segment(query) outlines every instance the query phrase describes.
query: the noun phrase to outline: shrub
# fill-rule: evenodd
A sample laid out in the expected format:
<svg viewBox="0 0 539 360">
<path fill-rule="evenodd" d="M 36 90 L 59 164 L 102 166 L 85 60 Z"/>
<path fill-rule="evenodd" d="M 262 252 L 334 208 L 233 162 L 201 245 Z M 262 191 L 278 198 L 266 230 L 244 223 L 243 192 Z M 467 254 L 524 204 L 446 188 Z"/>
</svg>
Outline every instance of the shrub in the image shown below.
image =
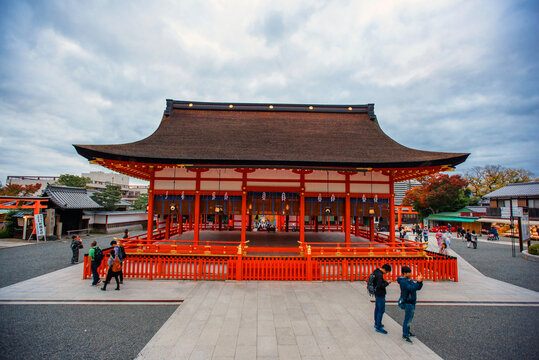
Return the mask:
<svg viewBox="0 0 539 360">
<path fill-rule="evenodd" d="M 531 245 L 528 249 L 528 253 L 534 255 L 539 255 L 539 244 L 533 244 L 535 245 Z"/>
</svg>

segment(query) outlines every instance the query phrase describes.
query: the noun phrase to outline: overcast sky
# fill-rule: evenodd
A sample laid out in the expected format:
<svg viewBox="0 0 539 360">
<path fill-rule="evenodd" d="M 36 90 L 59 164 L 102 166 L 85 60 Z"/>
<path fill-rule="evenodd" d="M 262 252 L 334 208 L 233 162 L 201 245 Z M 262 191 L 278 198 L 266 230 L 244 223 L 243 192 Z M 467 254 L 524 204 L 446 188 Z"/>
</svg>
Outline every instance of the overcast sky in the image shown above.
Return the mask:
<svg viewBox="0 0 539 360">
<path fill-rule="evenodd" d="M 229 1 L 39 1 L 5 0 L 0 2 L 0 179 L 4 184 L 7 175 L 55 175 L 105 169 L 90 164 L 75 152 L 71 144 L 95 144 L 132 142 L 148 136 L 158 127 L 167 98 L 198 101 L 347 104 L 373 103 L 382 129 L 395 140 L 406 146 L 424 150 L 471 153 L 470 158 L 456 169 L 462 171 L 476 165 L 497 164 L 528 169 L 539 176 L 539 6 L 537 1 L 402 1 Z"/>
</svg>

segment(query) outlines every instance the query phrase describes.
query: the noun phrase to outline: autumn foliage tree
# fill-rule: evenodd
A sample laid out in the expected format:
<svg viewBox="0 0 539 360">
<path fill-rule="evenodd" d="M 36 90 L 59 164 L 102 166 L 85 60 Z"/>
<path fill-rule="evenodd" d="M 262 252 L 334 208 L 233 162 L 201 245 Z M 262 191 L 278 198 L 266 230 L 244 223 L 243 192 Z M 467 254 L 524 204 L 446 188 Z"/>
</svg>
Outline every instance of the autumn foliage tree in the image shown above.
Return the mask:
<svg viewBox="0 0 539 360">
<path fill-rule="evenodd" d="M 16 184 L 11 184 L 0 188 L 0 196 L 28 196 L 33 195 L 41 188 L 41 184 L 31 184 L 23 186 Z"/>
<path fill-rule="evenodd" d="M 456 211 L 469 204 L 469 199 L 470 191 L 467 187 L 469 183 L 459 175 L 438 174 L 420 179 L 420 181 L 423 185 L 407 191 L 402 203 L 407 206 L 413 206 L 414 210 L 418 212 L 421 218 L 427 217 L 431 214 L 446 211 Z"/>
<path fill-rule="evenodd" d="M 514 183 L 527 182 L 538 180 L 534 178 L 533 173 L 523 169 L 519 169 L 505 168 L 500 165 L 487 165 L 483 167 L 476 166 L 466 171 L 464 178 L 468 181 L 471 192 L 475 198 L 479 199 L 485 195 L 502 187 L 508 184 Z"/>
</svg>

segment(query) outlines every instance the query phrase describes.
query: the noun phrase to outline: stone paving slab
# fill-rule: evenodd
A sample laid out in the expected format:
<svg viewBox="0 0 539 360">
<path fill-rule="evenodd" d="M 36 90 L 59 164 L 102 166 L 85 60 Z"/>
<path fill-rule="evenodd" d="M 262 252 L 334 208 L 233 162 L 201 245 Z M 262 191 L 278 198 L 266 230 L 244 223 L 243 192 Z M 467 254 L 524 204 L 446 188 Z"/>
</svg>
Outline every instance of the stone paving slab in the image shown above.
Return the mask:
<svg viewBox="0 0 539 360">
<path fill-rule="evenodd" d="M 373 328 L 373 306 L 366 293 L 357 291 L 351 283 L 268 282 L 197 282 L 194 289 L 183 303 L 140 353 L 137 359 L 412 359 L 441 359 L 417 339 L 412 345 L 403 342 L 401 338 L 402 328 L 388 316 L 384 318 L 385 327 L 389 332 L 388 336 L 376 333 Z"/>
</svg>

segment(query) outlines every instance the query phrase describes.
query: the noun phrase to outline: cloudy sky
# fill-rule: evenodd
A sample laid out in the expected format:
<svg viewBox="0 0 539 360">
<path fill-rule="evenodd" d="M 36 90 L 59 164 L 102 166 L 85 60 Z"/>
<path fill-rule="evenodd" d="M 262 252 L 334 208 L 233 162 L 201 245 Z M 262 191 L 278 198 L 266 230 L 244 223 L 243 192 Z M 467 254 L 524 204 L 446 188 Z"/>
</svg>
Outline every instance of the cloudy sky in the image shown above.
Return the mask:
<svg viewBox="0 0 539 360">
<path fill-rule="evenodd" d="M 471 153 L 470 159 L 456 170 L 463 171 L 475 165 L 498 164 L 508 167 L 522 167 L 539 175 L 538 148 L 539 102 L 539 6 L 537 1 L 445 1 L 441 0 L 409 1 L 230 1 L 41 1 L 5 0 L 0 2 L 0 179 L 4 184 L 7 175 L 54 175 L 103 169 L 77 155 L 71 144 L 123 143 L 139 140 L 151 134 L 159 124 L 167 98 L 200 101 L 347 104 L 375 103 L 375 110 L 382 128 L 387 134 L 405 146 L 426 150 Z"/>
</svg>

